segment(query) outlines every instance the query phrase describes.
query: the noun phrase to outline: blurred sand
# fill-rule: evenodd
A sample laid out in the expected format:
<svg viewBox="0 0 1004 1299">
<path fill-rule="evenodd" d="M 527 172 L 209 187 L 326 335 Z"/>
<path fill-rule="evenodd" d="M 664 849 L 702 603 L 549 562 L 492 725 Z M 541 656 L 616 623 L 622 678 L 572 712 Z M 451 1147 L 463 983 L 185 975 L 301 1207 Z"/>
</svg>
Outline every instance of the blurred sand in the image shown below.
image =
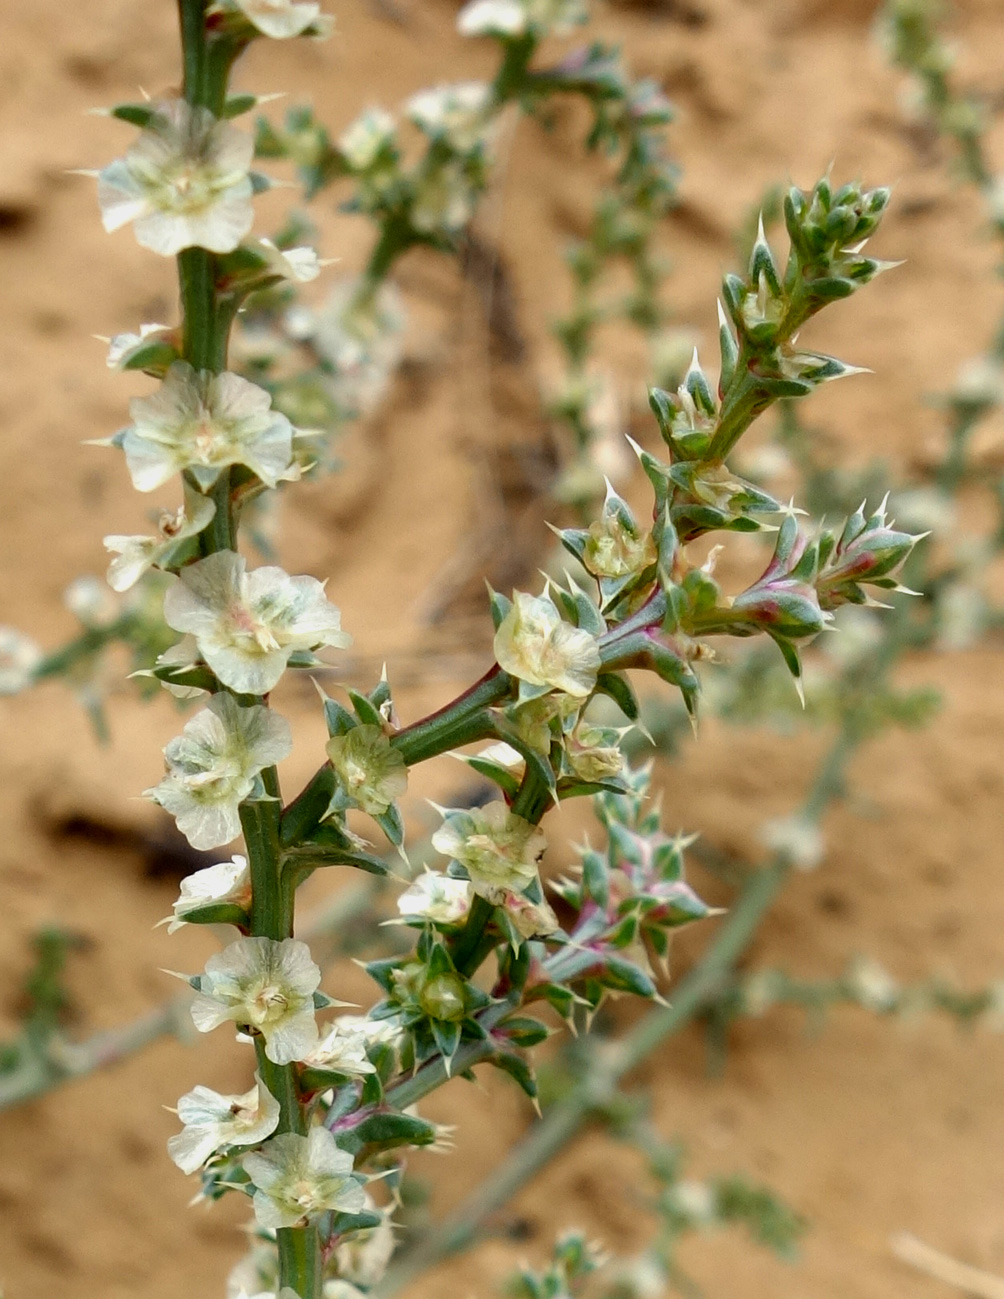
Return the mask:
<svg viewBox="0 0 1004 1299">
<path fill-rule="evenodd" d="M 729 233 L 770 182 L 811 183 L 835 158 L 837 175 L 897 184 L 879 252 L 908 262 L 812 331 L 820 346 L 877 372 L 819 395 L 810 414 L 855 461 L 884 456 L 893 475 L 908 472 L 939 429 L 923 394 L 944 387 L 994 329 L 1000 300 L 972 195 L 951 192 L 940 158 L 917 148 L 897 116 L 898 79 L 885 69 L 870 40 L 871 0 L 698 0 L 692 5 L 602 7 L 597 30 L 622 41 L 635 70 L 657 77 L 681 110 L 672 140 L 683 167 L 683 204 L 666 228 L 677 317 L 714 342 L 716 281 L 733 257 Z M 87 108 L 164 88 L 176 63 L 173 5 L 143 0 L 5 2 L 0 60 L 0 617 L 54 645 L 72 629 L 60 593 L 79 571 L 103 571 L 102 533 L 139 530 L 149 503 L 131 492 L 120 459 L 80 443 L 115 430 L 143 380 L 108 375 L 95 334 L 109 334 L 173 312 L 173 266 L 100 229 L 91 185 L 65 170 L 104 164 L 128 139 L 128 127 L 84 115 Z M 405 719 L 438 705 L 489 661 L 483 623 L 423 621 L 457 555 L 483 544 L 495 485 L 508 474 L 527 556 L 547 546 L 541 518 L 518 481 L 543 444 L 537 390 L 554 363 L 547 325 L 567 291 L 559 247 L 583 226 L 598 162 L 581 161 L 582 117 L 562 111 L 551 134 L 524 122 L 478 225 L 511 272 L 525 352 L 518 362 L 490 356 L 479 296 L 444 258 L 413 254 L 399 275 L 412 318 L 407 369 L 379 417 L 344 442 L 346 472 L 302 491 L 283 521 L 283 560 L 329 579 L 367 675 L 386 657 Z M 934 1299 L 945 1290 L 892 1260 L 888 1238 L 903 1229 L 978 1266 L 1004 1273 L 1003 1040 L 933 1022 L 893 1029 L 848 1011 L 810 1040 L 798 1016 L 774 1015 L 740 1029 L 724 1077 L 709 1079 L 698 1031 L 673 1042 L 645 1072 L 662 1131 L 687 1137 L 695 1172 L 740 1170 L 768 1181 L 814 1223 L 795 1272 L 731 1235 L 689 1245 L 684 1260 L 710 1296 Z M 854 800 L 829 818 L 832 848 L 821 872 L 797 879 L 767 928 L 756 956 L 806 974 L 833 975 L 855 950 L 870 953 L 904 980 L 935 970 L 973 985 L 1004 974 L 1001 865 L 1004 697 L 999 652 L 986 649 L 909 663 L 903 679 L 941 682 L 946 705 L 927 732 L 883 737 L 854 765 Z M 176 1121 L 162 1110 L 198 1080 L 230 1092 L 245 1087 L 246 1056 L 218 1034 L 192 1048 L 165 1042 L 123 1066 L 0 1117 L 0 1282 L 6 1299 L 71 1294 L 82 1299 L 191 1299 L 222 1295 L 225 1274 L 241 1249 L 242 1204 L 186 1209 L 193 1187 L 167 1162 L 163 1146 Z M 100 753 L 77 706 L 56 686 L 1 704 L 0 794 L 1 1028 L 11 1028 L 33 929 L 55 919 L 91 939 L 70 968 L 80 1032 L 122 1024 L 172 993 L 159 967 L 196 969 L 214 944 L 210 934 L 150 929 L 169 910 L 175 886 L 146 878 L 134 854 L 50 840 L 46 818 L 69 809 L 149 825 L 154 809 L 126 798 L 157 779 L 160 745 L 178 726 L 167 702 L 145 709 L 124 693 L 112 700 L 113 749 Z M 360 0 L 335 6 L 341 31 L 331 43 L 257 50 L 240 71 L 240 85 L 265 92 L 294 86 L 336 130 L 369 103 L 396 103 L 422 85 L 484 74 L 490 52 L 452 34 L 453 0 L 399 0 L 402 25 Z M 708 727 L 666 776 L 666 818 L 727 849 L 752 848 L 747 826 L 793 806 L 818 742 Z M 411 1293 L 487 1296 L 519 1257 L 544 1255 L 555 1231 L 578 1222 L 614 1249 L 641 1243 L 636 1185 L 602 1137 L 588 1137 L 562 1158 L 515 1206 L 532 1239 L 495 1239 Z M 490 1078 L 481 1090 L 456 1082 L 426 1105 L 431 1117 L 459 1124 L 457 1153 L 420 1164 L 442 1211 L 474 1184 L 533 1118 L 513 1089 Z M 1004 77 L 1000 2 L 965 4 L 966 71 L 996 95 Z M 294 790 L 316 763 L 322 729 L 308 688 L 287 687 L 282 704 L 303 737 L 283 779 Z M 315 208 L 323 255 L 359 265 L 368 233 L 326 196 Z M 631 337 L 607 340 L 636 402 L 645 367 Z M 412 782 L 416 795 L 455 789 L 456 767 L 446 762 Z M 328 973 L 328 991 L 365 998 L 367 981 L 352 966 Z M 429 655 L 448 649 L 447 673 L 432 674 Z M 679 945 L 681 962 L 706 940 L 696 932 Z M 263 203 L 263 230 L 288 195 Z"/>
</svg>

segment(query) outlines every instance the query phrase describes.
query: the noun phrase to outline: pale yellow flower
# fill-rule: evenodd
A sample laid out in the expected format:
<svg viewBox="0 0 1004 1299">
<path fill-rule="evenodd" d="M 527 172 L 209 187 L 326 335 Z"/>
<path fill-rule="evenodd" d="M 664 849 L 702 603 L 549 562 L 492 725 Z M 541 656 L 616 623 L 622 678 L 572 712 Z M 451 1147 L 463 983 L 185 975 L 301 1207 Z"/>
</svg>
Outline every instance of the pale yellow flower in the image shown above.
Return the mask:
<svg viewBox="0 0 1004 1299">
<path fill-rule="evenodd" d="M 343 735 L 333 736 L 326 745 L 326 753 L 344 791 L 357 806 L 370 815 L 383 815 L 393 802 L 406 792 L 408 780 L 406 766 L 402 756 L 379 727 L 371 724 L 362 724 Z"/>
<path fill-rule="evenodd" d="M 564 622 L 552 600 L 545 596 L 537 597 L 516 590 L 513 596 L 513 605 L 497 630 L 494 640 L 494 650 L 497 662 L 507 673 L 530 685 L 558 690 L 579 698 L 586 698 L 594 689 L 601 662 L 598 640 L 589 632 Z"/>
<path fill-rule="evenodd" d="M 254 151 L 253 137 L 216 118 L 204 107 L 191 108 L 183 98 L 157 103 L 152 121 L 124 156 L 101 171 L 98 177 L 98 197 L 105 229 L 112 232 L 132 221 L 139 244 L 163 256 L 172 256 L 193 245 L 218 253 L 233 252 L 253 223 L 252 185 L 249 173 Z"/>
<path fill-rule="evenodd" d="M 507 891 L 522 892 L 537 876 L 537 863 L 546 848 L 546 839 L 539 827 L 512 813 L 504 801 L 496 801 L 479 808 L 445 811 L 443 824 L 432 837 L 433 848 L 454 860 L 467 870 L 474 892 L 499 905 L 503 904 Z"/>
<path fill-rule="evenodd" d="M 256 1189 L 253 1202 L 257 1223 L 264 1228 L 292 1227 L 314 1220 L 326 1211 L 358 1213 L 365 1207 L 365 1194 L 360 1179 L 354 1176 L 352 1155 L 338 1146 L 333 1135 L 324 1127 L 312 1126 L 307 1137 L 292 1133 L 285 1133 L 268 1141 L 260 1151 L 244 1156 L 244 1167 Z"/>
</svg>

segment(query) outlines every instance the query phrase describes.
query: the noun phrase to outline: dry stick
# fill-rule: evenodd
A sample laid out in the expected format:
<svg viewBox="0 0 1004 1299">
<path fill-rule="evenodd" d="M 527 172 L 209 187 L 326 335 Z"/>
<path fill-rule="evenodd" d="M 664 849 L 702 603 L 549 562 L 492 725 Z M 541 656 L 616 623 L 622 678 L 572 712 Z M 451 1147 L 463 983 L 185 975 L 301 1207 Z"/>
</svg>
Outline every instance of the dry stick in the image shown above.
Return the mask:
<svg viewBox="0 0 1004 1299">
<path fill-rule="evenodd" d="M 890 1242 L 890 1249 L 899 1260 L 928 1275 L 979 1299 L 1004 1299 L 1004 1278 L 960 1262 L 923 1242 L 911 1234 L 905 1232 L 895 1235 Z"/>
<path fill-rule="evenodd" d="M 752 874 L 745 882 L 737 902 L 699 963 L 679 982 L 671 1004 L 649 1012 L 620 1043 L 605 1043 L 580 1084 L 566 1097 L 552 1107 L 497 1171 L 445 1221 L 426 1235 L 374 1291 L 374 1299 L 390 1299 L 430 1267 L 472 1244 L 485 1220 L 503 1206 L 579 1133 L 588 1120 L 612 1099 L 620 1082 L 668 1038 L 683 1028 L 729 984 L 736 964 L 752 942 L 766 913 L 787 881 L 792 867 L 791 859 L 778 854 L 768 865 Z M 804 805 L 803 815 L 816 820 L 841 792 L 847 763 L 861 740 L 856 729 L 845 724 L 823 762 Z"/>
</svg>

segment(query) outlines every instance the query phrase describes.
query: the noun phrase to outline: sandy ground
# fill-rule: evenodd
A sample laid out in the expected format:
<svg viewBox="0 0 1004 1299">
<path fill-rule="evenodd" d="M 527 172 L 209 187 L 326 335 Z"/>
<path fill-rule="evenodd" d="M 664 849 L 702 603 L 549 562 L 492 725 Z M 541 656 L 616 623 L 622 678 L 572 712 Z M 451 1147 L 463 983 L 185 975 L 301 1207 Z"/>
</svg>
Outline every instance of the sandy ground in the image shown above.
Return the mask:
<svg viewBox="0 0 1004 1299">
<path fill-rule="evenodd" d="M 698 0 L 698 4 L 601 7 L 598 31 L 621 40 L 636 70 L 657 77 L 681 110 L 673 140 L 684 169 L 682 207 L 666 225 L 677 317 L 713 341 L 716 281 L 732 257 L 730 232 L 770 182 L 810 183 L 835 158 L 837 174 L 897 184 L 880 251 L 908 264 L 821 322 L 812 339 L 877 373 L 819 395 L 812 412 L 855 462 L 882 455 L 895 475 L 907 474 L 938 432 L 938 414 L 922 401 L 987 340 L 1000 302 L 972 197 L 952 192 L 938 156 L 920 151 L 898 122 L 899 83 L 873 49 L 869 0 Z M 171 84 L 176 64 L 173 5 L 142 0 L 5 2 L 0 50 L 0 612 L 52 645 L 72 629 L 60 593 L 79 571 L 102 571 L 101 534 L 139 529 L 144 513 L 118 458 L 80 444 L 121 426 L 126 399 L 145 383 L 108 375 L 94 334 L 109 334 L 173 310 L 173 267 L 100 230 L 91 185 L 66 169 L 104 164 L 129 132 L 84 110 Z M 689 1141 L 695 1172 L 738 1170 L 768 1181 L 813 1222 L 800 1266 L 791 1271 L 730 1236 L 690 1244 L 683 1259 L 711 1296 L 935 1299 L 946 1290 L 892 1260 L 888 1238 L 903 1228 L 980 1267 L 1004 1273 L 1003 1038 L 928 1021 L 894 1029 L 847 1010 L 811 1039 L 797 1016 L 773 1015 L 739 1030 L 723 1077 L 709 1078 L 698 1032 L 674 1041 L 645 1071 L 661 1130 Z M 546 326 L 566 290 L 558 247 L 583 227 L 598 163 L 580 161 L 581 117 L 567 112 L 550 135 L 523 123 L 479 224 L 510 270 L 525 349 L 519 362 L 490 361 L 478 296 L 443 259 L 417 253 L 399 276 L 412 317 L 408 370 L 379 417 L 345 441 L 346 473 L 303 490 L 284 524 L 282 555 L 299 569 L 330 577 L 364 683 L 386 655 L 406 719 L 437 705 L 488 662 L 484 622 L 472 632 L 464 599 L 433 628 L 424 614 L 452 590 L 458 555 L 484 545 L 493 485 L 541 452 L 538 386 L 555 364 Z M 936 971 L 973 985 L 1003 974 L 1001 859 L 1004 700 L 999 652 L 983 649 L 909 663 L 910 680 L 939 682 L 946 702 L 926 733 L 886 735 L 853 765 L 855 798 L 828 818 L 832 846 L 820 873 L 797 878 L 765 929 L 756 956 L 806 974 L 834 975 L 853 951 L 869 952 L 904 980 Z M 6 1299 L 66 1293 L 86 1299 L 215 1297 L 241 1245 L 242 1206 L 188 1210 L 191 1188 L 162 1153 L 175 1120 L 162 1109 L 198 1080 L 224 1091 L 244 1089 L 245 1057 L 218 1034 L 191 1047 L 172 1042 L 0 1118 L 0 1282 Z M 12 1027 L 31 932 L 55 919 L 90 940 L 70 968 L 79 1031 L 120 1025 L 171 993 L 159 967 L 196 969 L 215 943 L 210 934 L 151 931 L 174 897 L 174 882 L 148 878 L 136 853 L 52 839 L 53 819 L 72 811 L 147 826 L 154 811 L 131 796 L 158 777 L 158 748 L 178 727 L 167 703 L 144 709 L 125 693 L 112 699 L 113 748 L 99 751 L 77 706 L 56 686 L 0 705 L 1 1026 Z M 451 0 L 400 0 L 401 25 L 359 0 L 339 7 L 340 35 L 327 45 L 258 50 L 240 71 L 241 85 L 265 92 L 295 86 L 336 129 L 370 103 L 398 101 L 423 84 L 484 74 L 488 52 L 453 36 Z M 751 847 L 750 824 L 794 806 L 818 742 L 708 726 L 666 776 L 667 817 L 732 851 Z M 640 1244 L 634 1167 L 621 1165 L 602 1136 L 590 1136 L 564 1155 L 517 1203 L 530 1241 L 493 1240 L 410 1293 L 487 1296 L 519 1256 L 542 1256 L 555 1230 L 579 1222 L 613 1248 Z M 491 1079 L 483 1090 L 455 1082 L 427 1105 L 431 1117 L 459 1124 L 457 1154 L 423 1166 L 443 1210 L 477 1182 L 533 1118 L 514 1090 Z M 992 93 L 1004 80 L 1000 2 L 972 0 L 964 6 L 965 69 Z M 282 703 L 301 737 L 283 778 L 291 789 L 315 766 L 322 730 L 308 691 L 289 688 Z M 368 233 L 326 199 L 316 207 L 323 254 L 359 264 Z M 521 516 L 520 552 L 485 557 L 513 574 L 548 543 L 533 509 Z M 607 341 L 637 401 L 645 368 L 631 339 Z M 448 762 L 414 780 L 415 794 L 448 792 L 458 778 Z M 364 979 L 349 966 L 329 973 L 328 990 L 365 997 Z"/>
</svg>

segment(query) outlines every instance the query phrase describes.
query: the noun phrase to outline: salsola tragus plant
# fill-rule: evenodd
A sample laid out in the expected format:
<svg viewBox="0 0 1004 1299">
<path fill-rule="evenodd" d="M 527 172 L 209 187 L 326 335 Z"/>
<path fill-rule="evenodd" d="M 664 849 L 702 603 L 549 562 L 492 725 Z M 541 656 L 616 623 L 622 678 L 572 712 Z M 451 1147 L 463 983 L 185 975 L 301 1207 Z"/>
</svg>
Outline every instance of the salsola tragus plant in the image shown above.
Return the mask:
<svg viewBox="0 0 1004 1299">
<path fill-rule="evenodd" d="M 651 524 L 640 523 L 613 490 L 590 526 L 560 532 L 578 573 L 535 594 L 492 595 L 495 664 L 465 692 L 428 717 L 402 727 L 386 679 L 341 701 L 321 697 L 330 738 L 315 775 L 295 798 L 284 801 L 276 768 L 292 749 L 291 729 L 270 702 L 286 671 L 310 670 L 320 650 L 347 646 L 338 611 L 317 579 L 249 565 L 238 549 L 241 518 L 254 500 L 300 477 L 310 442 L 263 388 L 227 368 L 230 329 L 247 296 L 317 265 L 313 253 L 251 238 L 254 193 L 269 183 L 253 169 L 253 139 L 233 123 L 257 101 L 229 91 L 230 69 L 252 40 L 322 34 L 318 5 L 288 0 L 180 1 L 184 88 L 180 97 L 112 110 L 140 131 L 123 158 L 98 173 L 99 200 L 108 230 L 131 224 L 141 245 L 178 261 L 181 325 L 141 330 L 135 338 L 160 383 L 130 407 L 131 424 L 114 438 L 137 490 L 151 492 L 180 477 L 183 504 L 155 537 L 109 537 L 120 584 L 154 567 L 168 574 L 163 618 L 183 638 L 160 656 L 153 676 L 174 691 L 204 697 L 166 753 L 166 775 L 149 791 L 197 849 L 216 850 L 243 836 L 247 851 L 187 879 L 175 913 L 182 923 L 230 923 L 239 935 L 193 979 L 192 1020 L 201 1032 L 232 1023 L 255 1052 L 256 1073 L 246 1094 L 225 1097 L 201 1085 L 182 1098 L 171 1155 L 211 1199 L 233 1191 L 250 1196 L 261 1241 L 244 1268 L 249 1287 L 300 1299 L 352 1292 L 354 1246 L 389 1251 L 388 1214 L 366 1183 L 397 1184 L 407 1148 L 436 1143 L 440 1134 L 413 1107 L 450 1077 L 491 1063 L 535 1096 L 532 1050 L 550 1031 L 534 1012 L 548 1005 L 567 1018 L 617 992 L 657 998 L 656 974 L 673 929 L 708 914 L 683 877 L 682 840 L 666 836 L 644 804 L 648 776 L 625 768 L 620 729 L 593 723 L 586 710 L 596 694 L 611 696 L 631 722 L 638 712 L 627 669 L 647 670 L 679 689 L 691 713 L 698 707 L 697 665 L 716 636 L 769 635 L 798 681 L 801 646 L 825 628 L 837 606 L 898 587 L 897 574 L 915 542 L 878 512 L 853 515 L 842 530 L 803 533 L 794 512 L 728 469 L 727 458 L 755 418 L 779 398 L 801 396 L 853 368 L 797 345 L 798 330 L 811 315 L 872 279 L 885 265 L 863 251 L 887 204 L 888 192 L 822 182 L 785 200 L 790 253 L 783 270 L 760 236 L 746 275 L 725 278 L 717 392 L 695 360 L 677 394 L 653 391 L 652 404 L 668 458 L 638 449 L 655 498 Z M 444 810 L 432 843 L 448 864 L 415 878 L 397 903 L 404 923 L 418 932 L 413 951 L 367 965 L 381 996 L 364 1017 L 316 1018 L 332 1005 L 307 945 L 292 936 L 297 887 L 312 871 L 333 864 L 384 875 L 389 866 L 347 827 L 348 810 L 367 813 L 394 847 L 404 849 L 403 798 L 410 768 L 448 751 L 488 740 L 489 750 L 467 758 L 499 791 L 484 807 Z M 547 843 L 539 823 L 557 800 L 600 793 L 630 809 L 606 816 L 610 851 L 583 853 L 581 877 L 560 887 L 561 917 L 547 903 L 537 867 Z M 709 533 L 777 528 L 775 552 L 761 578 L 729 596 L 687 547 Z M 531 35 L 568 9 L 524 0 L 475 0 L 460 18 L 503 41 L 508 62 L 517 66 Z M 473 166 L 490 144 L 477 134 L 466 147 Z M 448 106 L 477 120 L 485 102 Z M 441 184 L 465 183 L 466 169 L 450 168 Z"/>
</svg>

